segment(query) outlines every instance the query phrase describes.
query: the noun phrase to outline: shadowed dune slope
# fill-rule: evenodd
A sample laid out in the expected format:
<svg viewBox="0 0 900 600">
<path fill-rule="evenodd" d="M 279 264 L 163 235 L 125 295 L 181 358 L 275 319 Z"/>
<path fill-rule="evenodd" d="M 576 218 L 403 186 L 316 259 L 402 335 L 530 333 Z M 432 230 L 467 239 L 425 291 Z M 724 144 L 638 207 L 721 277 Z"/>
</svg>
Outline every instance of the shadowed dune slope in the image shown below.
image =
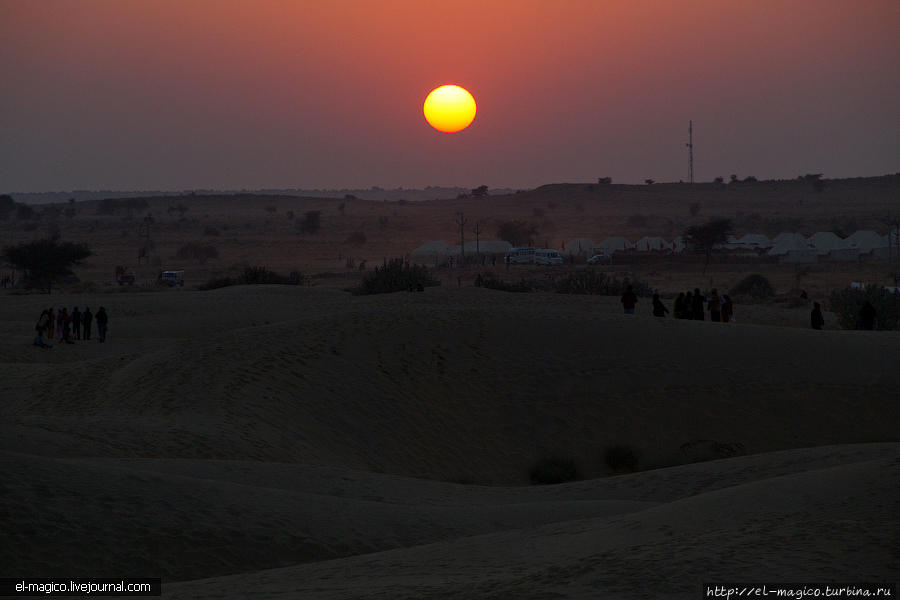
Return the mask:
<svg viewBox="0 0 900 600">
<path fill-rule="evenodd" d="M 161 314 L 154 329 L 151 310 L 133 306 L 134 316 L 119 316 L 105 346 L 81 344 L 37 354 L 34 363 L 3 363 L 4 379 L 13 390 L 2 408 L 2 449 L 33 454 L 118 457 L 199 458 L 293 462 L 473 483 L 525 484 L 529 466 L 544 455 L 572 457 L 585 477 L 610 473 L 602 455 L 609 445 L 624 445 L 636 453 L 640 469 L 731 455 L 828 444 L 894 440 L 898 410 L 900 336 L 662 320 L 597 311 L 594 299 L 513 295 L 477 289 L 443 290 L 369 298 L 316 290 L 298 294 L 243 288 L 187 297 L 181 314 L 175 306 Z M 149 338 L 165 331 L 175 332 L 171 339 Z M 216 309 L 203 312 L 199 301 Z"/>
</svg>

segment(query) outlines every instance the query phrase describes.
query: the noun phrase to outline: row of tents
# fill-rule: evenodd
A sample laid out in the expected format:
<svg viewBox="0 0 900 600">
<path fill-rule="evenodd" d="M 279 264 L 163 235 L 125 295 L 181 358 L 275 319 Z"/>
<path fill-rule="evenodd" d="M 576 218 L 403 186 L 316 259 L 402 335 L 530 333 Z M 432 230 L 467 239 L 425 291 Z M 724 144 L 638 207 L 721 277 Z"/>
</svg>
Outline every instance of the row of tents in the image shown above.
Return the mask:
<svg viewBox="0 0 900 600">
<path fill-rule="evenodd" d="M 762 234 L 747 234 L 741 237 L 729 236 L 725 244 L 720 245 L 718 249 L 777 257 L 782 262 L 854 261 L 866 256 L 877 259 L 886 259 L 897 253 L 899 240 L 896 231 L 891 239 L 890 235 L 881 235 L 871 230 L 862 230 L 843 238 L 832 232 L 819 232 L 807 237 L 797 233 L 782 233 L 771 239 Z M 564 244 L 559 250 L 562 255 L 575 255 L 589 257 L 596 254 L 635 253 L 680 253 L 688 247 L 682 236 L 670 241 L 658 236 L 646 236 L 633 243 L 624 237 L 612 236 L 596 244 L 591 238 L 575 238 Z M 411 253 L 411 258 L 432 259 L 460 255 L 460 248 L 438 240 L 426 242 Z M 505 255 L 512 246 L 509 242 L 497 240 L 468 241 L 464 245 L 464 254 Z"/>
</svg>

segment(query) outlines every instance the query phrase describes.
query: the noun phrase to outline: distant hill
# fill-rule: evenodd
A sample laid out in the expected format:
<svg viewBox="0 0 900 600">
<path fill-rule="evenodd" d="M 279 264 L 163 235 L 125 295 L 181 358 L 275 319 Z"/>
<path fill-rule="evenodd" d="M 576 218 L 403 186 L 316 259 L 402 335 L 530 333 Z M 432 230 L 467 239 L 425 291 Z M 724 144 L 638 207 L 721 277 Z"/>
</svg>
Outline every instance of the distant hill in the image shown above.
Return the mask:
<svg viewBox="0 0 900 600">
<path fill-rule="evenodd" d="M 228 190 L 199 189 L 175 191 L 145 190 L 80 190 L 49 192 L 23 192 L 10 194 L 15 201 L 27 204 L 42 204 L 66 202 L 72 199 L 76 201 L 99 200 L 110 198 L 121 198 L 199 195 L 262 195 L 295 196 L 325 198 L 343 198 L 350 196 L 358 199 L 380 201 L 386 200 L 391 201 L 403 200 L 412 201 L 421 201 L 441 199 L 454 199 L 463 194 L 471 194 L 471 188 L 455 187 L 429 186 L 423 189 L 409 189 L 405 188 L 385 189 L 374 186 L 366 189 L 311 189 L 289 188 L 284 189 Z M 494 195 L 508 194 L 517 191 L 509 188 L 491 188 L 490 193 Z"/>
</svg>

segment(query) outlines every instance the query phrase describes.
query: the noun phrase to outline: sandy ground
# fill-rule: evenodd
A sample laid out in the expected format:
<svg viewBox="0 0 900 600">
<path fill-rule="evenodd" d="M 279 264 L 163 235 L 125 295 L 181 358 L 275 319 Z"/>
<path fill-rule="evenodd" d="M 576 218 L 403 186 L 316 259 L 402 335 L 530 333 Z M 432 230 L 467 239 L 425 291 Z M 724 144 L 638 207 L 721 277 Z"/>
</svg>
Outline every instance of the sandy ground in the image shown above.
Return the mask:
<svg viewBox="0 0 900 600">
<path fill-rule="evenodd" d="M 787 309 L 761 306 L 738 308 L 736 325 L 621 315 L 616 299 L 502 292 L 472 288 L 429 288 L 425 293 L 354 297 L 337 289 L 255 285 L 202 292 L 4 296 L 0 332 L 0 576 L 160 576 L 166 598 L 694 598 L 705 581 L 882 581 L 897 580 L 900 338 L 896 332 L 815 331 L 779 326 Z M 42 306 L 105 306 L 110 314 L 109 340 L 39 349 L 30 345 L 30 330 Z M 555 486 L 528 486 L 529 467 L 547 456 L 570 458 L 584 480 Z M 603 457 L 610 446 L 625 446 L 638 457 L 638 472 L 618 476 Z"/>
</svg>

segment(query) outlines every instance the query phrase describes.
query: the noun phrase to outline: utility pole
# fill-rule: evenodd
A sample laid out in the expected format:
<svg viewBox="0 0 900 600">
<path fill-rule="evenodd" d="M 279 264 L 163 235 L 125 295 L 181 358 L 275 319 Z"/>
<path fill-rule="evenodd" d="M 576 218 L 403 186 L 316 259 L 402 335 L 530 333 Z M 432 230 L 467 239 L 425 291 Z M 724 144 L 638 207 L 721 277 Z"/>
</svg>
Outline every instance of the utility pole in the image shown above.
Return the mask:
<svg viewBox="0 0 900 600">
<path fill-rule="evenodd" d="M 685 145 L 689 150 L 689 179 L 690 185 L 694 183 L 693 153 L 692 130 L 692 119 L 689 123 L 689 142 Z"/>
<path fill-rule="evenodd" d="M 476 254 L 480 256 L 480 243 L 479 245 L 480 237 L 480 222 L 477 222 L 473 230 L 476 236 Z"/>
<path fill-rule="evenodd" d="M 460 244 L 460 265 L 461 267 L 464 259 L 464 227 L 467 222 L 462 212 L 458 212 L 456 221 L 459 228 Z"/>
</svg>

